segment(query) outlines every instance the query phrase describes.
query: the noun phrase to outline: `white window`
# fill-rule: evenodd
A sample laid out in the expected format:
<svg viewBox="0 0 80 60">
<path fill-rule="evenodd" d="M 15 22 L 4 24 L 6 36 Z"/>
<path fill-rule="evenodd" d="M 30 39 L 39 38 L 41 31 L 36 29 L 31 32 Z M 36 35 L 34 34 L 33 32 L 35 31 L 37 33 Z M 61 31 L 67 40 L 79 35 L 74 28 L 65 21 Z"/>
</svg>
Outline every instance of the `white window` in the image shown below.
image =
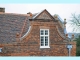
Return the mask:
<svg viewBox="0 0 80 60">
<path fill-rule="evenodd" d="M 40 48 L 50 48 L 49 45 L 49 29 L 40 29 Z"/>
<path fill-rule="evenodd" d="M 0 52 L 2 52 L 2 48 L 0 48 Z"/>
</svg>

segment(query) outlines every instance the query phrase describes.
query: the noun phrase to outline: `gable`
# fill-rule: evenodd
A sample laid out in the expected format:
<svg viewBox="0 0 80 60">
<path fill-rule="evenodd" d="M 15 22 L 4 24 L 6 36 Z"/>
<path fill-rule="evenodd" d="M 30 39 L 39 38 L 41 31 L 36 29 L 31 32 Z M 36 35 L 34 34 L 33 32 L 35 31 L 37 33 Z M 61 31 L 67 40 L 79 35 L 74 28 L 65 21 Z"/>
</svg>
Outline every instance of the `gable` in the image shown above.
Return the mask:
<svg viewBox="0 0 80 60">
<path fill-rule="evenodd" d="M 54 19 L 50 13 L 45 9 L 46 10 L 44 10 L 33 17 L 33 19 L 45 19 L 54 20 Z"/>
<path fill-rule="evenodd" d="M 45 12 L 43 12 L 43 13 L 39 15 L 36 19 L 51 19 L 51 17 Z"/>
</svg>

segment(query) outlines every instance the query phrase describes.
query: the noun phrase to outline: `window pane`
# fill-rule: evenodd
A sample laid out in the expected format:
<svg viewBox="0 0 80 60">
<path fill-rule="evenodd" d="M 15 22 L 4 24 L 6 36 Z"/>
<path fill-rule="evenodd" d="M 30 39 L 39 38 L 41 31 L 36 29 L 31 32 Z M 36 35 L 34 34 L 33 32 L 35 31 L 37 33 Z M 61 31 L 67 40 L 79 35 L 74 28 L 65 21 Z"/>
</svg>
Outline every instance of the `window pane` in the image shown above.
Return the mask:
<svg viewBox="0 0 80 60">
<path fill-rule="evenodd" d="M 48 46 L 48 36 L 45 36 L 45 46 Z"/>
<path fill-rule="evenodd" d="M 48 43 L 46 43 L 45 46 L 48 46 Z"/>
<path fill-rule="evenodd" d="M 42 37 L 41 35 L 41 41 L 45 40 L 44 39 L 43 35 Z"/>
<path fill-rule="evenodd" d="M 44 46 L 43 42 L 42 44 L 41 42 L 41 46 Z"/>
<path fill-rule="evenodd" d="M 49 39 L 49 32 L 48 31 L 50 30 L 46 29 L 41 29 L 40 32 L 40 46 L 45 47 L 46 45 L 46 48 L 49 44 L 48 37 Z"/>
<path fill-rule="evenodd" d="M 44 35 L 44 31 L 42 29 L 41 31 L 41 35 Z"/>
<path fill-rule="evenodd" d="M 49 40 L 48 39 L 48 36 L 45 36 L 45 41 Z"/>
<path fill-rule="evenodd" d="M 41 36 L 41 46 L 44 46 L 44 38 L 45 37 Z"/>
<path fill-rule="evenodd" d="M 45 30 L 45 35 L 48 35 L 48 30 Z"/>
<path fill-rule="evenodd" d="M 48 46 L 48 42 L 45 42 L 45 46 Z"/>
</svg>

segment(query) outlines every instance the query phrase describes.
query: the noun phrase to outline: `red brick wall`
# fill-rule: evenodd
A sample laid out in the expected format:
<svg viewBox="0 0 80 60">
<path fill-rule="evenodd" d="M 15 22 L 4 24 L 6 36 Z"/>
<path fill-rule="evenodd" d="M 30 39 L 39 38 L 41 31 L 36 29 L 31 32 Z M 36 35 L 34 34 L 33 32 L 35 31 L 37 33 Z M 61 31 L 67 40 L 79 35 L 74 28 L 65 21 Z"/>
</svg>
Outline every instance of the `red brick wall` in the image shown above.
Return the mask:
<svg viewBox="0 0 80 60">
<path fill-rule="evenodd" d="M 29 33 L 24 39 L 17 43 L 10 44 L 4 45 L 3 49 L 3 53 L 0 54 L 2 55 L 6 55 L 10 56 L 8 55 L 17 56 L 68 56 L 68 50 L 66 46 L 67 45 L 66 41 L 64 44 L 63 40 L 64 40 L 59 34 L 56 29 L 56 24 L 58 27 L 58 23 L 56 22 L 51 21 L 47 22 L 32 21 L 30 22 L 31 28 L 31 29 Z M 50 44 L 50 48 L 40 48 L 40 29 L 49 29 L 50 35 L 49 33 L 50 37 L 49 35 L 50 39 L 48 40 L 50 40 L 49 42 Z M 76 43 L 75 42 L 71 42 L 71 43 L 73 46 L 72 50 L 71 51 L 71 56 L 75 56 L 76 54 Z"/>
</svg>

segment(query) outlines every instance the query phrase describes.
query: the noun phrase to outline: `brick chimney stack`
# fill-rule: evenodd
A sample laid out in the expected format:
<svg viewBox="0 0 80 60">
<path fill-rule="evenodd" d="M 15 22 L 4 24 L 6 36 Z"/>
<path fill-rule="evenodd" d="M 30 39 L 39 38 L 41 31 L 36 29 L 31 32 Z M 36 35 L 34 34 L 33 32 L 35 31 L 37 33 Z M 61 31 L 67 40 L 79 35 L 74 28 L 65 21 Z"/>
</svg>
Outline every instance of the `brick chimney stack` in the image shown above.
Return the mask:
<svg viewBox="0 0 80 60">
<path fill-rule="evenodd" d="M 68 34 L 66 34 L 67 39 L 68 38 Z"/>
<path fill-rule="evenodd" d="M 5 13 L 5 8 L 0 7 L 0 12 Z"/>
<path fill-rule="evenodd" d="M 66 17 L 64 20 L 64 28 L 66 28 L 66 22 L 67 24 L 66 19 Z"/>
<path fill-rule="evenodd" d="M 30 12 L 28 12 L 27 15 L 28 16 L 32 17 L 32 13 Z"/>
</svg>

